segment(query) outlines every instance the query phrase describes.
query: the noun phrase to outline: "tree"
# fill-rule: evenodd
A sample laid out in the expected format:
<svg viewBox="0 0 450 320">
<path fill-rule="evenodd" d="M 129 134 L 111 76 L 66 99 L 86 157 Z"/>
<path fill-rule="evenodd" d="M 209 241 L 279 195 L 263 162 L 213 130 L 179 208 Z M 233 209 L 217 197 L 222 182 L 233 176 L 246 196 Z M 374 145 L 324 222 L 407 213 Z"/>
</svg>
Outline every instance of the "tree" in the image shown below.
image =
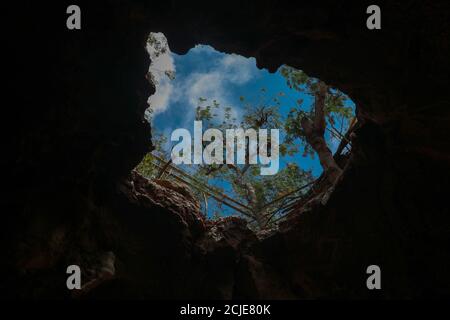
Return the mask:
<svg viewBox="0 0 450 320">
<path fill-rule="evenodd" d="M 156 178 L 158 173 L 160 170 L 154 163 L 154 158 L 151 152 L 155 152 L 166 159 L 169 155 L 168 154 L 166 145 L 167 139 L 162 133 L 157 132 L 153 128 L 154 132 L 152 138 L 152 142 L 154 147 L 153 151 L 146 154 L 138 165 L 135 169 L 139 173 L 143 176 L 149 178 Z"/>
<path fill-rule="evenodd" d="M 312 180 L 312 172 L 306 172 L 300 169 L 296 163 L 290 163 L 275 175 L 261 176 L 259 170 L 259 165 L 249 164 L 248 141 L 246 141 L 246 164 L 223 164 L 201 165 L 195 176 L 207 183 L 211 179 L 218 179 L 230 183 L 235 198 L 248 207 L 248 217 L 255 222 L 256 227 L 263 228 L 267 225 L 269 214 L 278 208 L 279 203 L 267 206 L 267 204 L 283 195 L 293 191 Z M 211 104 L 207 99 L 200 98 L 196 113 L 196 120 L 202 120 L 204 130 L 213 127 L 221 130 L 241 128 L 245 129 L 266 129 L 279 128 L 282 124 L 279 109 L 279 101 L 276 96 L 271 99 L 262 99 L 260 104 L 255 105 L 250 103 L 244 104 L 244 114 L 239 124 L 230 107 L 223 107 L 214 99 Z M 241 102 L 244 103 L 245 98 L 241 96 Z M 224 138 L 224 155 L 226 142 Z"/>
<path fill-rule="evenodd" d="M 297 101 L 295 107 L 291 109 L 285 123 L 285 128 L 287 135 L 287 141 L 291 142 L 299 139 L 305 144 L 305 151 L 304 155 L 317 153 L 326 178 L 330 184 L 334 184 L 336 180 L 340 175 L 342 171 L 334 159 L 331 151 L 327 144 L 325 137 L 325 132 L 327 125 L 331 127 L 329 130 L 331 134 L 342 138 L 342 132 L 344 124 L 352 117 L 352 108 L 345 105 L 345 102 L 348 98 L 342 92 L 332 89 L 322 81 L 309 77 L 302 71 L 284 65 L 281 69 L 281 74 L 286 78 L 288 86 L 292 89 L 314 96 L 314 104 L 310 110 L 306 110 L 302 109 L 303 101 Z M 338 117 L 341 117 L 341 131 L 339 132 L 334 126 Z M 286 149 L 281 152 L 288 152 Z"/>
<path fill-rule="evenodd" d="M 196 113 L 196 120 L 202 121 L 203 131 L 213 127 L 223 132 L 227 129 L 268 129 L 285 127 L 280 148 L 281 154 L 294 156 L 300 153 L 300 147 L 304 147 L 304 156 L 317 154 L 324 172 L 324 176 L 328 185 L 333 185 L 342 171 L 334 159 L 327 142 L 327 132 L 342 139 L 344 130 L 353 114 L 352 108 L 346 105 L 347 98 L 342 92 L 333 89 L 320 80 L 308 77 L 304 72 L 285 66 L 280 69 L 289 87 L 299 93 L 312 96 L 314 101 L 311 106 L 305 105 L 304 100 L 298 99 L 285 118 L 280 114 L 281 100 L 285 103 L 286 93 L 280 92 L 269 98 L 266 95 L 266 89 L 261 89 L 260 101 L 248 103 L 243 95 L 240 99 L 243 106 L 243 114 L 238 118 L 231 107 L 222 106 L 218 101 L 199 98 Z M 245 216 L 258 228 L 266 228 L 270 215 L 279 213 L 280 208 L 288 197 L 281 201 L 275 201 L 312 181 L 313 177 L 311 172 L 302 170 L 296 163 L 290 163 L 280 169 L 277 175 L 269 176 L 260 176 L 259 164 L 249 164 L 248 141 L 246 141 L 246 164 L 215 164 L 190 167 L 188 171 L 198 180 L 209 185 L 213 182 L 222 181 L 216 188 L 231 196 L 247 208 Z M 137 168 L 139 172 L 148 177 L 155 177 L 158 171 L 153 164 L 151 155 L 147 155 Z M 160 134 L 154 134 L 154 142 L 157 152 L 165 154 L 164 158 L 168 159 L 170 154 L 166 142 L 167 138 Z M 216 216 L 223 210 L 219 201 L 217 206 L 208 208 Z M 209 207 L 202 192 L 196 192 L 200 202 L 205 202 L 205 207 Z M 165 45 L 156 43 L 159 51 L 164 51 Z M 226 138 L 223 142 L 224 154 L 226 154 Z M 232 190 L 225 192 L 224 184 Z M 153 114 L 149 108 L 149 120 Z M 340 122 L 340 129 L 335 128 Z M 209 143 L 205 142 L 203 148 Z M 270 141 L 268 141 L 270 151 Z"/>
</svg>

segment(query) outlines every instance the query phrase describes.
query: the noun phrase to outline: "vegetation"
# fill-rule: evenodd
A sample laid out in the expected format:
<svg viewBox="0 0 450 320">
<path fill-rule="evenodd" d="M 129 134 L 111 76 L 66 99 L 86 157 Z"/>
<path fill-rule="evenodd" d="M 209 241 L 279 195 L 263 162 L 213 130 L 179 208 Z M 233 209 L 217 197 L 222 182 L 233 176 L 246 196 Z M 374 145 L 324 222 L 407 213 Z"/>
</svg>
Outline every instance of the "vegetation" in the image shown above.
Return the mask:
<svg viewBox="0 0 450 320">
<path fill-rule="evenodd" d="M 289 87 L 298 91 L 314 96 L 314 103 L 311 109 L 307 111 L 301 108 L 302 101 L 297 101 L 297 106 L 291 109 L 287 118 L 285 124 L 287 146 L 291 146 L 293 141 L 299 139 L 305 148 L 304 155 L 317 153 L 321 165 L 330 184 L 334 183 L 341 173 L 341 170 L 334 160 L 333 155 L 326 142 L 325 133 L 327 126 L 331 128 L 329 131 L 335 136 L 340 138 L 343 136 L 344 124 L 348 125 L 350 118 L 352 117 L 353 111 L 351 107 L 345 105 L 345 101 L 349 98 L 341 92 L 331 88 L 321 81 L 307 76 L 303 71 L 291 67 L 285 66 L 281 68 L 281 73 L 286 79 Z M 340 132 L 334 127 L 338 119 L 341 123 Z M 296 145 L 294 150 L 281 150 L 284 152 L 294 153 L 298 150 Z"/>
<path fill-rule="evenodd" d="M 249 208 L 249 215 L 259 228 L 265 227 L 268 221 L 269 214 L 281 204 L 266 205 L 276 199 L 299 188 L 312 180 L 312 172 L 306 172 L 299 168 L 296 163 L 290 163 L 279 171 L 277 175 L 260 176 L 259 165 L 248 164 L 223 164 L 201 165 L 196 173 L 197 179 L 202 179 L 206 182 L 211 179 L 221 180 L 230 184 L 235 198 Z M 206 99 L 200 98 L 196 116 L 196 120 L 202 120 L 205 130 L 212 127 L 221 130 L 241 128 L 245 129 L 273 129 L 282 127 L 281 115 L 279 113 L 279 101 L 277 97 L 270 99 L 263 99 L 261 104 L 255 105 L 245 102 L 245 98 L 241 96 L 241 101 L 244 105 L 244 114 L 241 121 L 237 122 L 236 118 L 232 117 L 232 110 L 228 106 L 222 109 L 218 101 L 212 101 L 211 105 Z M 248 157 L 248 147 L 246 147 Z"/>
<path fill-rule="evenodd" d="M 247 101 L 245 97 L 240 97 L 243 113 L 239 118 L 234 116 L 232 108 L 221 105 L 217 100 L 209 101 L 203 97 L 199 98 L 196 113 L 196 120 L 202 121 L 204 130 L 211 128 L 222 130 L 239 128 L 248 129 L 266 129 L 283 128 L 280 149 L 281 156 L 295 156 L 300 155 L 313 157 L 317 154 L 324 172 L 323 176 L 329 185 L 333 185 L 342 171 L 334 159 L 332 152 L 327 144 L 327 136 L 341 139 L 349 124 L 353 114 L 353 109 L 345 104 L 347 97 L 341 92 L 333 89 L 320 80 L 309 77 L 304 72 L 284 65 L 280 70 L 281 75 L 285 78 L 288 86 L 295 91 L 314 98 L 311 106 L 305 105 L 303 100 L 292 100 L 291 110 L 284 117 L 280 114 L 281 102 L 286 103 L 286 93 L 281 92 L 271 97 L 266 97 L 266 90 L 262 89 L 258 103 Z M 192 166 L 190 172 L 196 180 L 208 185 L 213 181 L 221 181 L 219 188 L 247 208 L 245 215 L 256 228 L 265 228 L 272 216 L 277 214 L 284 201 L 275 201 L 297 190 L 313 180 L 312 172 L 302 170 L 297 163 L 293 162 L 281 167 L 277 175 L 260 175 L 259 164 L 217 164 Z M 143 175 L 152 178 L 158 177 L 161 167 L 155 167 L 153 155 L 147 154 L 136 169 Z M 167 42 L 155 35 L 150 35 L 148 42 L 150 55 L 154 58 L 168 50 Z M 167 137 L 153 130 L 153 142 L 155 146 L 155 152 L 164 158 L 169 159 L 170 151 L 167 146 Z M 221 217 L 223 210 L 221 203 L 217 202 L 216 206 L 209 208 L 209 215 L 213 217 Z M 149 70 L 153 72 L 161 72 L 172 80 L 175 75 L 169 70 Z M 208 211 L 208 201 L 201 192 L 195 192 Z M 150 107 L 146 113 L 147 119 L 151 122 L 152 112 Z M 229 186 L 227 193 L 222 189 Z"/>
</svg>

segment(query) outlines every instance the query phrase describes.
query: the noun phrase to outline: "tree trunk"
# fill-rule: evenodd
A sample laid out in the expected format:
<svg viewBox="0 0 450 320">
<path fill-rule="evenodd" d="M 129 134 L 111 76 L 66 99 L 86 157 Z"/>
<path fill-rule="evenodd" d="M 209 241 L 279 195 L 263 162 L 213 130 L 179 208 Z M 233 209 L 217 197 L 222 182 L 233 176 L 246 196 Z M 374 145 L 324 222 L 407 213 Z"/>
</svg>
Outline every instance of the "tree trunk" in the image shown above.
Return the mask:
<svg viewBox="0 0 450 320">
<path fill-rule="evenodd" d="M 340 175 L 342 171 L 335 161 L 332 152 L 328 147 L 325 140 L 325 129 L 326 125 L 324 108 L 325 110 L 325 100 L 328 88 L 323 82 L 318 82 L 318 89 L 315 94 L 315 112 L 313 121 L 306 117 L 301 119 L 301 125 L 305 135 L 306 140 L 316 152 L 318 154 L 321 165 L 329 182 L 333 184 Z"/>
<path fill-rule="evenodd" d="M 238 172 L 239 176 L 233 182 L 239 185 L 246 191 L 245 197 L 247 201 L 247 205 L 251 208 L 251 215 L 260 228 L 262 228 L 266 225 L 265 216 L 266 210 L 262 209 L 261 205 L 258 201 L 255 190 L 252 184 L 246 181 L 244 175 L 240 170 L 236 168 L 236 172 Z"/>
<path fill-rule="evenodd" d="M 247 182 L 243 182 L 246 187 L 247 193 L 247 197 L 249 204 L 250 208 L 252 208 L 252 213 L 254 218 L 258 225 L 261 229 L 265 227 L 267 221 L 265 220 L 267 219 L 266 214 L 266 210 L 263 209 L 261 205 L 258 201 L 256 194 L 256 192 L 252 184 Z"/>
</svg>

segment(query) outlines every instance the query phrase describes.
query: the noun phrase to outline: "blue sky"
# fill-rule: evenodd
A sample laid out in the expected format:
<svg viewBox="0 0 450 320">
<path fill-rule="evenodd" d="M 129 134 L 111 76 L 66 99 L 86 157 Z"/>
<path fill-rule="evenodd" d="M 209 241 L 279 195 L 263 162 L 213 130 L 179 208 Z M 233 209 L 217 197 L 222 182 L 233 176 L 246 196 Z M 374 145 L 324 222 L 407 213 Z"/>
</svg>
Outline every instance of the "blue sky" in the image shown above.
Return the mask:
<svg viewBox="0 0 450 320">
<path fill-rule="evenodd" d="M 195 111 L 200 97 L 210 100 L 217 100 L 222 106 L 231 107 L 237 118 L 242 114 L 243 104 L 239 98 L 244 95 L 246 102 L 258 103 L 262 95 L 261 89 L 265 88 L 265 97 L 277 96 L 280 91 L 286 95 L 279 97 L 281 103 L 280 112 L 282 116 L 286 116 L 290 109 L 295 106 L 295 101 L 300 98 L 304 100 L 303 107 L 308 109 L 313 101 L 311 96 L 292 90 L 287 86 L 285 78 L 278 72 L 270 73 L 264 69 L 257 69 L 255 58 L 247 58 L 234 54 L 224 54 L 209 46 L 198 45 L 184 55 L 178 55 L 170 52 L 153 59 L 150 69 L 157 81 L 156 93 L 148 99 L 154 111 L 152 123 L 153 128 L 164 134 L 169 142 L 172 131 L 178 128 L 186 128 L 193 134 L 193 122 L 195 118 Z M 293 157 L 280 157 L 280 169 L 289 162 L 296 162 L 303 170 L 311 170 L 314 176 L 319 176 L 322 171 L 317 156 L 313 159 L 302 156 L 303 148 L 301 148 L 299 153 Z M 340 142 L 327 136 L 329 145 L 333 151 Z M 171 80 L 163 74 L 163 70 L 171 70 L 175 72 L 175 79 Z M 281 139 L 284 131 L 280 130 Z M 349 99 L 348 104 L 354 105 Z M 225 185 L 220 186 L 229 189 Z"/>
</svg>

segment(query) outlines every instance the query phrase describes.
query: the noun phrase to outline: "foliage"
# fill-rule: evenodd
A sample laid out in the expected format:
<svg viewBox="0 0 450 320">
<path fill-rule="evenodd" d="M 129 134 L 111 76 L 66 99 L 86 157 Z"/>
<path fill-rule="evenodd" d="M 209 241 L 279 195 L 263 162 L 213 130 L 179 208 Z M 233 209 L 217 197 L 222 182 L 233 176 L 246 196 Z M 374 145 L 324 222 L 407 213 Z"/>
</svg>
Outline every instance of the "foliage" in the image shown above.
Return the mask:
<svg viewBox="0 0 450 320">
<path fill-rule="evenodd" d="M 150 33 L 147 39 L 147 50 L 149 54 L 150 58 L 152 62 L 149 68 L 147 75 L 148 80 L 156 86 L 159 82 L 158 80 L 164 76 L 171 80 L 175 80 L 175 70 L 165 69 L 167 70 L 162 70 L 157 68 L 154 63 L 158 58 L 165 54 L 170 52 L 167 40 L 162 33 Z"/>
<path fill-rule="evenodd" d="M 288 154 L 292 155 L 298 152 L 299 145 L 304 146 L 303 156 L 309 156 L 314 157 L 315 152 L 311 146 L 306 141 L 305 134 L 301 125 L 301 119 L 305 117 L 312 119 L 314 118 L 314 104 L 308 109 L 304 104 L 302 99 L 295 101 L 295 106 L 291 108 L 285 122 L 284 126 L 286 133 L 287 146 L 293 146 L 293 148 L 284 148 L 280 151 L 283 155 Z M 337 132 L 341 134 L 345 131 L 353 114 L 353 109 L 344 103 L 349 99 L 346 95 L 339 91 L 328 87 L 325 102 L 325 117 L 330 131 Z M 287 66 L 283 66 L 280 70 L 281 75 L 286 79 L 287 84 L 290 88 L 302 93 L 313 96 L 317 93 L 319 80 L 307 76 L 303 71 Z M 340 122 L 340 128 L 338 131 L 335 126 Z M 301 143 L 294 143 L 296 141 Z"/>
<path fill-rule="evenodd" d="M 307 141 L 301 120 L 306 117 L 313 120 L 315 113 L 315 105 L 307 106 L 302 99 L 292 100 L 293 105 L 286 117 L 282 117 L 280 110 L 281 105 L 286 103 L 288 93 L 280 92 L 271 97 L 267 97 L 267 91 L 262 87 L 258 103 L 248 102 L 243 95 L 239 99 L 242 104 L 242 113 L 238 116 L 235 110 L 228 106 L 223 106 L 217 101 L 199 97 L 196 112 L 196 120 L 202 121 L 203 129 L 214 128 L 221 130 L 241 128 L 245 130 L 252 128 L 256 130 L 261 129 L 285 128 L 280 147 L 281 155 L 296 156 L 303 148 L 303 156 L 308 156 L 314 157 L 315 151 Z M 225 164 L 201 165 L 190 171 L 196 179 L 206 184 L 213 182 L 221 181 L 220 186 L 216 188 L 229 195 L 250 208 L 250 213 L 258 227 L 263 227 L 264 223 L 271 212 L 276 211 L 283 202 L 279 202 L 269 206 L 267 204 L 299 188 L 312 181 L 313 177 L 311 172 L 302 170 L 296 163 L 290 163 L 279 169 L 278 175 L 260 176 L 259 165 L 242 164 L 230 165 Z M 343 133 L 353 114 L 353 109 L 346 104 L 347 96 L 341 92 L 327 86 L 325 100 L 324 114 L 326 121 L 326 130 Z M 287 85 L 293 90 L 313 97 L 318 93 L 319 80 L 309 77 L 302 71 L 287 66 L 283 66 L 280 70 L 281 75 L 286 79 Z M 157 175 L 158 170 L 152 163 L 152 155 L 148 153 L 136 169 L 145 176 L 150 177 Z M 155 151 L 168 160 L 170 153 L 167 147 L 167 137 L 155 132 L 153 139 Z M 148 43 L 155 48 L 153 55 L 157 57 L 167 51 L 167 43 L 156 37 L 149 37 Z M 217 202 L 216 206 L 209 206 L 209 215 L 213 218 L 221 217 L 224 209 L 221 203 Z M 150 107 L 146 113 L 147 118 L 150 122 L 153 115 Z M 173 80 L 174 74 L 166 70 L 165 75 Z M 204 201 L 201 192 L 197 192 L 200 202 Z M 224 190 L 225 184 L 230 187 L 231 193 Z M 335 129 L 339 124 L 341 129 Z M 224 141 L 224 155 L 226 154 Z"/>
<path fill-rule="evenodd" d="M 153 164 L 154 158 L 152 153 L 156 153 L 164 158 L 168 158 L 168 153 L 166 145 L 167 143 L 167 137 L 161 133 L 155 132 L 153 135 L 152 144 L 153 142 L 154 149 L 151 153 L 147 153 L 135 169 L 139 173 L 143 176 L 149 178 L 155 178 L 159 171 L 159 168 Z"/>
<path fill-rule="evenodd" d="M 275 175 L 264 176 L 260 175 L 259 164 L 254 165 L 244 164 L 229 165 L 223 164 L 201 165 L 195 176 L 207 182 L 211 179 L 217 179 L 229 183 L 232 189 L 234 198 L 251 208 L 251 214 L 261 227 L 266 215 L 274 207 L 264 208 L 266 204 L 283 195 L 297 189 L 311 180 L 312 176 L 311 172 L 306 172 L 299 168 L 297 164 L 292 163 L 283 168 Z M 283 124 L 282 118 L 279 112 L 280 100 L 276 97 L 266 98 L 264 89 L 262 91 L 260 104 L 247 103 L 244 96 L 240 98 L 244 112 L 239 123 L 230 107 L 222 107 L 215 99 L 211 103 L 206 99 L 200 97 L 196 111 L 196 120 L 201 120 L 205 129 L 213 127 L 222 130 L 237 128 L 250 129 L 271 129 L 280 128 Z"/>
</svg>

